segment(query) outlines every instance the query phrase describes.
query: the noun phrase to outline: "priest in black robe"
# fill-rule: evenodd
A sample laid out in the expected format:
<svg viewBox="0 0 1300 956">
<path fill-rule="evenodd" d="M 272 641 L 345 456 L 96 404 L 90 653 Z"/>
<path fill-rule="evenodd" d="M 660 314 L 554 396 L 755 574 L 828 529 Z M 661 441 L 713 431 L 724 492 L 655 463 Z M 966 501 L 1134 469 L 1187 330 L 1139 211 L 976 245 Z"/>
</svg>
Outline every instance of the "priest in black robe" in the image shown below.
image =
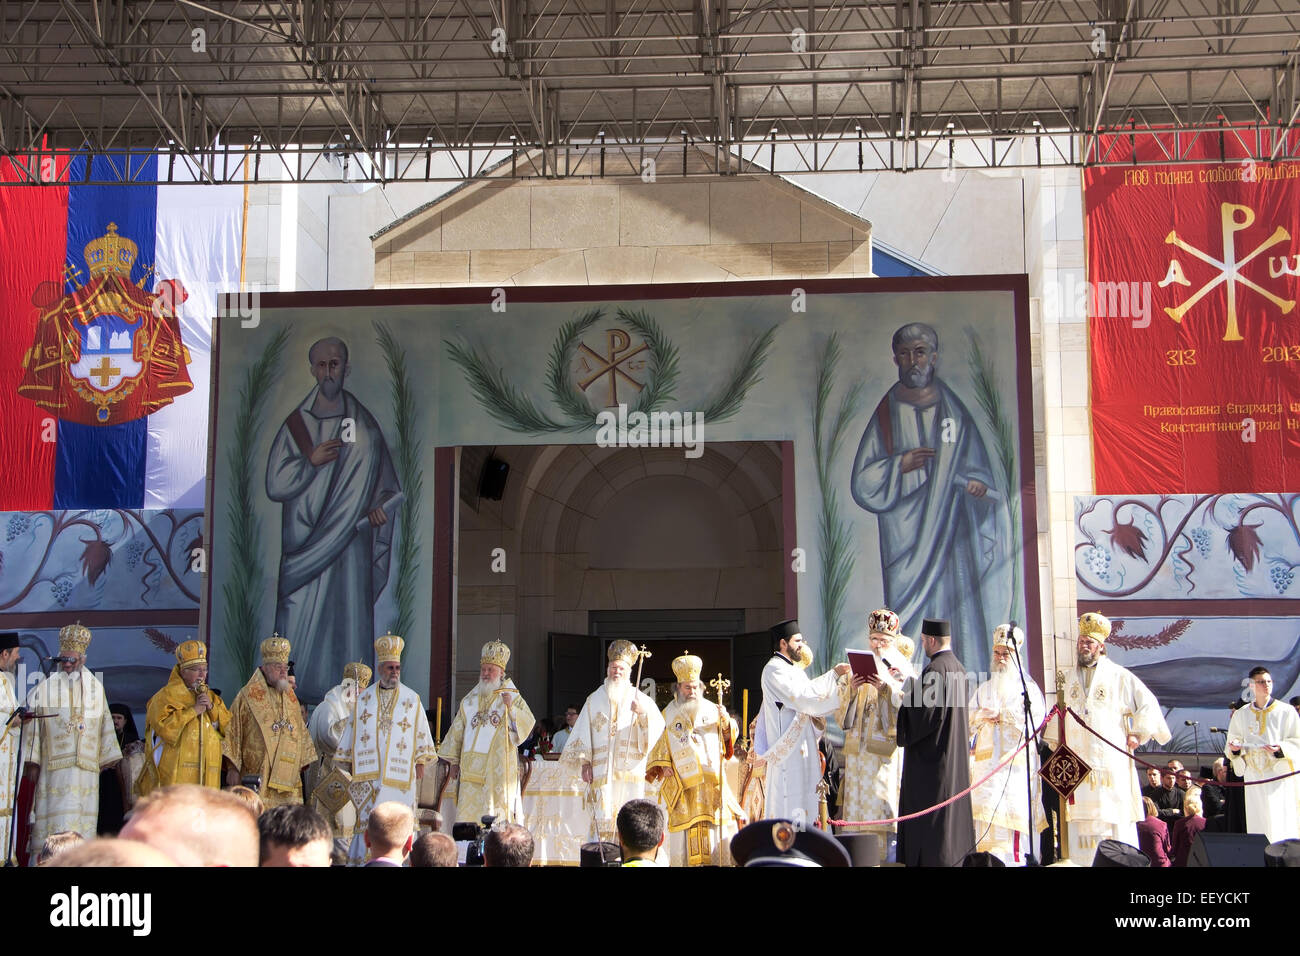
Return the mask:
<svg viewBox="0 0 1300 956">
<path fill-rule="evenodd" d="M 968 691 L 965 669 L 951 649 L 949 621 L 925 619 L 921 638 L 929 662 L 919 678 L 909 680 L 903 691 L 903 702 L 897 721 L 897 743 L 904 749 L 899 811 L 901 817 L 941 803 L 970 786 L 969 766 Z M 957 867 L 976 846 L 970 798 L 968 794 L 944 808 L 900 824 L 898 859 L 907 866 Z"/>
</svg>

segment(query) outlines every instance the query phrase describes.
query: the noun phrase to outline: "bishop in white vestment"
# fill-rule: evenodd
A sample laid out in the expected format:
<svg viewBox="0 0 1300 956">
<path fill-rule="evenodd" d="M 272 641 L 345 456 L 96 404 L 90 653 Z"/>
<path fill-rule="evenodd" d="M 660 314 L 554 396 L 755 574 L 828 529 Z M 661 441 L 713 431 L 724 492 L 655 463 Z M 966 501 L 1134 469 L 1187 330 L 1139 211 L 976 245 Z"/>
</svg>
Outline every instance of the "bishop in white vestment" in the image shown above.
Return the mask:
<svg viewBox="0 0 1300 956">
<path fill-rule="evenodd" d="M 653 701 L 634 687 L 629 680 L 632 665 L 639 653 L 629 640 L 613 641 L 608 650 L 607 680 L 585 702 L 563 751 L 561 762 L 580 776 L 588 787 L 587 804 L 592 820 L 592 834 L 602 841 L 616 842 L 616 815 L 627 800 L 647 797 L 647 784 L 645 778 L 647 757 L 664 730 L 663 717 Z"/>
<path fill-rule="evenodd" d="M 766 760 L 766 817 L 811 823 L 816 817 L 818 806 L 817 786 L 822 776 L 818 741 L 825 728 L 825 718 L 834 713 L 844 702 L 852 685 L 847 662 L 812 680 L 795 663 L 805 645 L 796 620 L 789 620 L 772 627 L 775 645 L 773 656 L 764 668 L 761 679 L 762 697 L 759 725 L 761 733 L 756 735 L 756 753 Z M 759 736 L 765 749 L 758 752 Z"/>
<path fill-rule="evenodd" d="M 424 707 L 418 695 L 399 681 L 404 640 L 396 635 L 385 634 L 375 641 L 378 681 L 357 696 L 354 706 L 354 717 L 345 728 L 335 755 L 335 766 L 351 773 L 350 795 L 357 812 L 357 830 L 349 851 L 349 865 L 364 865 L 367 855 L 364 834 L 371 810 L 380 803 L 397 802 L 410 807 L 413 815 L 417 812 L 419 782 L 427 764 L 438 759 Z"/>
<path fill-rule="evenodd" d="M 535 718 L 511 680 L 504 675 L 511 651 L 501 641 L 490 641 L 481 650 L 480 681 L 462 701 L 450 728 L 440 745 L 439 756 L 451 765 L 451 779 L 456 782 L 456 816 L 458 820 L 478 822 L 487 814 L 513 823 L 523 819 L 518 753 L 519 744 L 531 734 Z"/>
<path fill-rule="evenodd" d="M 1250 785 L 1254 782 L 1294 772 L 1300 764 L 1300 719 L 1294 707 L 1271 697 L 1273 686 L 1271 675 L 1263 667 L 1256 667 L 1249 676 L 1255 700 L 1234 712 L 1229 725 L 1225 753 L 1231 761 L 1233 769 L 1249 785 L 1245 787 L 1246 820 L 1248 832 L 1265 833 L 1270 842 L 1300 838 L 1300 775 L 1266 783 Z"/>
<path fill-rule="evenodd" d="M 104 687 L 84 665 L 91 632 L 79 624 L 64 626 L 59 635 L 60 656 L 73 659 L 60 663 L 59 668 L 30 692 L 27 704 L 38 718 L 30 725 L 24 757 L 29 768 L 40 767 L 33 802 L 34 821 L 27 851 L 34 860 L 49 835 L 66 830 L 76 831 L 88 839 L 97 833 L 100 772 L 116 765 L 122 758 Z"/>
<path fill-rule="evenodd" d="M 1162 745 L 1172 738 L 1156 697 L 1135 675 L 1106 658 L 1103 645 L 1112 628 L 1108 619 L 1093 611 L 1078 618 L 1077 666 L 1065 670 L 1065 699 L 1059 703 L 1074 710 L 1091 728 L 1122 750 L 1132 751 L 1150 739 Z M 1081 865 L 1091 865 L 1099 841 L 1110 838 L 1137 847 L 1136 823 L 1145 818 L 1136 774 L 1129 758 L 1098 739 L 1066 716 L 1067 745 L 1092 768 L 1089 774 L 1073 793 L 1073 803 L 1062 801 L 1069 837 L 1067 856 Z M 1053 749 L 1058 743 L 1058 723 L 1055 719 L 1046 726 L 1045 737 Z"/>
<path fill-rule="evenodd" d="M 1027 662 L 1023 656 L 1024 634 L 1020 628 L 1002 624 L 993 632 L 993 675 L 976 689 L 969 703 L 972 743 L 970 776 L 973 784 L 991 773 L 1025 741 L 1024 694 L 1026 687 L 1030 696 L 1031 732 L 1044 720 L 1045 702 L 1042 692 L 1027 671 Z M 1029 829 L 1030 784 L 1037 831 L 1046 827 L 1046 819 L 1041 811 L 1039 761 L 1036 743 L 1032 743 L 971 793 L 971 801 L 978 851 L 990 852 L 1008 866 L 1023 866 L 1034 845 Z"/>
</svg>

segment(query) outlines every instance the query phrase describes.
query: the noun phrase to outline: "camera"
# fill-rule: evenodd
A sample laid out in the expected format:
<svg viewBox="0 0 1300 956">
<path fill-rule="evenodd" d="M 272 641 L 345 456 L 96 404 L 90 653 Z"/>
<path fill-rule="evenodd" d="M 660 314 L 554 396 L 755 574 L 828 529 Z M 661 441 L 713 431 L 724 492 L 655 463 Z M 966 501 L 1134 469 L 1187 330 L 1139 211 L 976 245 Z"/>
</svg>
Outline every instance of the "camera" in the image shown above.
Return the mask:
<svg viewBox="0 0 1300 956">
<path fill-rule="evenodd" d="M 483 848 L 486 835 L 496 819 L 495 815 L 483 815 L 480 823 L 468 822 L 456 822 L 452 828 L 452 837 L 455 842 L 470 842 L 466 853 L 465 866 L 484 866 Z"/>
</svg>

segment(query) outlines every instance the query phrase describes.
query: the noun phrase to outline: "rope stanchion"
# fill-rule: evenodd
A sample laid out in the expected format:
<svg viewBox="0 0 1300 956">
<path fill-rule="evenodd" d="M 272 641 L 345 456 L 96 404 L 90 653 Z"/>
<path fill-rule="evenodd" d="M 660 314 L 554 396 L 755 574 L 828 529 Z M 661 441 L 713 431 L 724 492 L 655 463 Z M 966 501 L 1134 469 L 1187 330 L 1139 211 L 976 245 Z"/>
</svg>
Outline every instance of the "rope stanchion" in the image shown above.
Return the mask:
<svg viewBox="0 0 1300 956">
<path fill-rule="evenodd" d="M 1067 708 L 1066 713 L 1074 718 L 1079 725 L 1108 746 L 1126 756 L 1135 763 L 1149 769 L 1155 769 L 1164 772 L 1166 768 L 1156 766 L 1119 747 L 1089 726 L 1078 713 L 1071 708 Z M 1300 770 L 1290 772 L 1269 778 L 1251 781 L 1234 782 L 1230 781 L 1220 782 L 1201 777 L 1194 778 L 1197 784 L 1212 783 L 1220 787 L 1243 787 L 1257 785 L 1279 781 L 1300 774 Z"/>
<path fill-rule="evenodd" d="M 1043 721 L 1034 732 L 1033 736 L 1025 739 L 1016 750 L 1011 753 L 987 774 L 964 790 L 945 800 L 926 809 L 902 816 L 884 819 L 867 821 L 848 821 L 832 819 L 828 822 L 835 826 L 878 826 L 908 821 L 922 817 L 937 811 L 967 796 L 997 774 L 1014 760 L 1027 746 L 1031 739 L 1035 739 L 1043 730 L 1047 724 L 1056 714 L 1058 708 L 1054 706 Z"/>
</svg>

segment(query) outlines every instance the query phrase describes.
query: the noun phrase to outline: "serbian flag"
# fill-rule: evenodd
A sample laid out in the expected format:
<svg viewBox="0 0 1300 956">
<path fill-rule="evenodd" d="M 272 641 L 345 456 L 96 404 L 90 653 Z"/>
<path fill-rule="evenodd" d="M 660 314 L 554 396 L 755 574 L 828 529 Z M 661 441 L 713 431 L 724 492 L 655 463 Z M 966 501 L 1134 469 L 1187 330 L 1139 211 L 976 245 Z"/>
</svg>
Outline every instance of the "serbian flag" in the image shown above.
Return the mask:
<svg viewBox="0 0 1300 956">
<path fill-rule="evenodd" d="M 218 293 L 239 289 L 243 187 L 196 185 L 182 160 L 165 156 L 124 153 L 92 159 L 5 158 L 0 167 L 0 318 L 6 330 L 0 349 L 0 410 L 7 427 L 0 432 L 0 510 L 203 507 L 211 330 Z M 159 178 L 176 180 L 177 185 L 153 185 Z"/>
</svg>

